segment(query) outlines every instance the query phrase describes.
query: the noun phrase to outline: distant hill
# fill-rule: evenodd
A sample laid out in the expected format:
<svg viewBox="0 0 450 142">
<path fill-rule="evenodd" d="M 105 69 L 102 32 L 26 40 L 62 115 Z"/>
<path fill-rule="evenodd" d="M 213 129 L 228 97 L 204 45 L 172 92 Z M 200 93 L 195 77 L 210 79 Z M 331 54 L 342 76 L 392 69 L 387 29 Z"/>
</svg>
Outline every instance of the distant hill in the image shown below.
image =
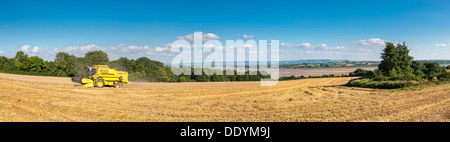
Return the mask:
<svg viewBox="0 0 450 142">
<path fill-rule="evenodd" d="M 290 65 L 309 64 L 316 64 L 335 63 L 360 63 L 364 62 L 373 63 L 378 63 L 381 61 L 361 61 L 343 60 L 339 60 L 321 59 L 313 59 L 309 60 L 298 60 L 284 61 L 280 61 L 279 63 L 280 67 L 282 65 Z M 440 64 L 450 64 L 450 60 L 419 60 L 417 61 L 424 62 L 436 62 Z M 247 65 L 247 67 L 249 63 L 259 63 L 255 61 L 234 61 L 235 65 L 239 64 L 238 63 Z M 191 63 L 191 66 L 197 65 L 198 66 L 203 64 L 201 63 Z M 224 64 L 231 64 L 234 62 L 224 62 Z M 169 63 L 165 63 L 165 65 L 171 66 L 171 64 Z M 213 67 L 215 64 L 213 61 L 212 63 Z M 211 64 L 209 63 L 202 63 L 205 64 Z M 270 65 L 270 61 L 268 64 Z"/>
<path fill-rule="evenodd" d="M 436 62 L 440 64 L 450 64 L 450 60 L 419 60 L 417 61 L 424 62 Z"/>
<path fill-rule="evenodd" d="M 296 64 L 311 63 L 328 63 L 343 62 L 350 62 L 350 60 L 338 60 L 322 59 L 315 59 L 313 60 L 302 60 L 286 61 L 280 61 L 280 64 Z"/>
</svg>

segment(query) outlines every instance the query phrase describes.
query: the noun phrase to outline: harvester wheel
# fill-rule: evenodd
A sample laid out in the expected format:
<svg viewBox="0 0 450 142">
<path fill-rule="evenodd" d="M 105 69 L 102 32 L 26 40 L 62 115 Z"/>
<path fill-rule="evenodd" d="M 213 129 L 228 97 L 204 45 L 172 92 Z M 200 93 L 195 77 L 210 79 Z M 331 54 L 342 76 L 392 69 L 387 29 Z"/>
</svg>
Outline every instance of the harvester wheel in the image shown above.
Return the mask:
<svg viewBox="0 0 450 142">
<path fill-rule="evenodd" d="M 103 79 L 97 79 L 96 84 L 97 87 L 99 88 L 103 88 L 105 84 L 105 83 Z"/>
<path fill-rule="evenodd" d="M 114 88 L 121 88 L 122 86 L 121 82 L 118 82 L 114 84 Z"/>
</svg>

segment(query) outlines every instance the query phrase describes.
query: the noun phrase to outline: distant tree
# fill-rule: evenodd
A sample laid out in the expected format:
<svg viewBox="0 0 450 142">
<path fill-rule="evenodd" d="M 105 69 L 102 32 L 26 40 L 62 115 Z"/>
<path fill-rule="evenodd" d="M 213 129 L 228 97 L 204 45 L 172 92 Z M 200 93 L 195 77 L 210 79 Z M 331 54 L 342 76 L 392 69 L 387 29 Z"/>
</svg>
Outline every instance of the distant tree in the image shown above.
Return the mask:
<svg viewBox="0 0 450 142">
<path fill-rule="evenodd" d="M 7 64 L 6 63 L 3 67 L 3 70 L 8 71 L 15 71 L 19 69 L 16 67 L 16 59 L 14 58 L 9 58 Z"/>
<path fill-rule="evenodd" d="M 3 56 L 0 56 L 0 69 L 1 71 L 4 67 L 5 66 L 8 64 L 8 58 Z"/>
<path fill-rule="evenodd" d="M 422 62 L 418 61 L 412 61 L 412 63 L 411 68 L 415 71 L 413 72 L 422 71 L 422 72 L 427 68 L 425 66 Z"/>
<path fill-rule="evenodd" d="M 72 58 L 76 58 L 74 59 L 75 61 L 74 67 L 75 66 L 74 70 L 76 71 L 76 75 L 81 76 L 88 76 L 88 72 L 87 71 L 86 66 L 89 66 L 86 63 L 84 58 L 82 57 L 70 57 Z"/>
<path fill-rule="evenodd" d="M 99 65 L 104 65 L 109 62 L 109 60 L 108 55 L 104 52 L 100 50 L 96 51 L 94 51 L 88 52 L 86 53 L 84 59 L 85 57 L 85 61 L 88 66 Z"/>
<path fill-rule="evenodd" d="M 29 70 L 30 64 L 28 55 L 23 52 L 24 51 L 20 51 L 16 53 L 16 55 L 14 59 L 16 60 L 15 65 L 18 70 L 27 71 Z"/>
<path fill-rule="evenodd" d="M 119 59 L 112 61 L 111 62 L 112 66 L 117 69 L 119 70 L 128 71 L 132 71 L 134 70 L 134 66 L 132 64 L 132 60 L 131 62 L 128 58 L 124 57 L 120 57 Z"/>
<path fill-rule="evenodd" d="M 30 70 L 33 71 L 38 72 L 42 72 L 46 67 L 46 65 L 43 59 L 36 56 L 32 56 L 30 59 Z"/>
<path fill-rule="evenodd" d="M 424 65 L 427 68 L 424 71 L 424 72 L 427 76 L 429 79 L 433 79 L 432 78 L 437 76 L 440 75 L 440 74 L 445 72 L 445 68 L 440 66 L 437 62 L 425 62 Z"/>
<path fill-rule="evenodd" d="M 212 76 L 211 74 L 210 81 L 215 82 L 223 81 L 224 80 L 220 77 L 222 76 L 216 75 L 216 74 L 215 72 Z"/>
<path fill-rule="evenodd" d="M 426 69 L 425 65 L 422 62 L 418 61 L 412 61 L 412 63 L 411 67 L 414 71 L 414 73 L 417 79 L 419 80 L 425 76 L 425 73 L 424 72 Z"/>
<path fill-rule="evenodd" d="M 69 54 L 64 52 L 61 52 L 57 53 L 54 63 L 56 68 L 59 69 L 58 74 L 60 76 L 73 76 L 77 74 L 76 69 L 76 62 L 77 58 L 73 55 L 69 55 Z"/>
<path fill-rule="evenodd" d="M 244 81 L 245 80 L 243 75 L 237 75 L 237 76 L 236 80 L 239 81 Z"/>
<path fill-rule="evenodd" d="M 185 76 L 181 76 L 178 78 L 178 82 L 190 82 L 192 81 Z"/>
<path fill-rule="evenodd" d="M 57 76 L 58 70 L 55 66 L 55 65 L 54 61 L 44 61 L 45 66 L 46 64 L 46 68 L 44 68 L 42 72 L 43 72 L 47 75 L 53 76 Z"/>
<path fill-rule="evenodd" d="M 238 71 L 234 70 L 232 75 L 228 75 L 227 73 L 227 77 L 228 81 L 237 81 L 237 72 Z M 224 76 L 226 73 L 226 71 L 224 71 Z"/>
<path fill-rule="evenodd" d="M 191 72 L 194 79 L 195 80 L 198 82 L 209 82 L 210 80 L 210 76 L 207 75 L 204 71 L 203 69 L 202 71 L 202 75 L 194 75 L 193 76 L 194 72 Z"/>
</svg>

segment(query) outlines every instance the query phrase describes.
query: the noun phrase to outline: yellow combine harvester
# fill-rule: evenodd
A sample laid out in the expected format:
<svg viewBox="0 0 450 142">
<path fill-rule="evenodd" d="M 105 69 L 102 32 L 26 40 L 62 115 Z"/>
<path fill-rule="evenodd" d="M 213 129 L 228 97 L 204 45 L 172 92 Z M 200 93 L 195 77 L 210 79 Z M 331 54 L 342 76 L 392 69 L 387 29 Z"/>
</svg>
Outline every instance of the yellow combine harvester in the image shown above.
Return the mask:
<svg viewBox="0 0 450 142">
<path fill-rule="evenodd" d="M 115 88 L 119 88 L 123 87 L 123 83 L 128 83 L 128 72 L 122 71 L 117 71 L 116 69 L 112 69 L 110 68 L 106 65 L 95 65 L 92 67 L 86 67 L 87 69 L 88 74 L 88 78 L 78 77 L 73 77 L 72 80 L 74 82 L 81 83 L 85 87 L 96 87 L 101 88 L 105 86 L 112 86 Z"/>
</svg>

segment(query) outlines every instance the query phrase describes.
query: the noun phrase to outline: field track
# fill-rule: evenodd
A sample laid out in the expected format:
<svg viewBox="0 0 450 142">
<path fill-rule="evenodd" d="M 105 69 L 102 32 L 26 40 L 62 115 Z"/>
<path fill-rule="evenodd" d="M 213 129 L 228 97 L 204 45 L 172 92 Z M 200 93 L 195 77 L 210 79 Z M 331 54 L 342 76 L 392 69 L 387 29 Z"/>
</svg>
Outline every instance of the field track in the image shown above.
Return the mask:
<svg viewBox="0 0 450 142">
<path fill-rule="evenodd" d="M 110 87 L 102 88 L 85 88 L 71 82 L 70 78 L 15 75 L 0 73 L 0 121 L 177 121 L 221 121 L 256 121 L 260 122 L 273 121 L 371 121 L 450 121 L 450 85 L 442 85 L 417 91 L 397 90 L 383 90 L 359 88 L 353 88 L 341 86 L 353 78 L 324 78 L 283 81 L 272 87 L 261 87 L 258 82 L 175 83 L 154 83 L 134 82 L 120 89 L 115 89 Z"/>
</svg>

